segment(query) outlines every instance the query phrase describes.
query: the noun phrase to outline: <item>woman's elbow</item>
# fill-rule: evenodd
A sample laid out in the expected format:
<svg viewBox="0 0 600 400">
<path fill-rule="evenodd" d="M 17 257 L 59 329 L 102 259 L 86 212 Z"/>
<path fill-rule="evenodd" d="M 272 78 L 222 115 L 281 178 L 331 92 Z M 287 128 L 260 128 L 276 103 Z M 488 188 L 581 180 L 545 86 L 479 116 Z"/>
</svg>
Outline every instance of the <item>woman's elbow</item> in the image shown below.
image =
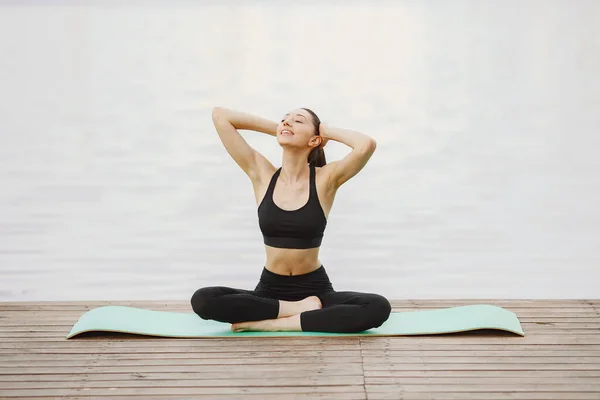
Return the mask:
<svg viewBox="0 0 600 400">
<path fill-rule="evenodd" d="M 365 142 L 364 148 L 367 153 L 373 154 L 377 147 L 377 143 L 375 139 L 371 137 L 368 137 L 368 138 Z"/>
<path fill-rule="evenodd" d="M 218 106 L 214 106 L 212 110 L 212 115 L 213 119 L 216 118 L 223 113 L 223 108 Z"/>
<path fill-rule="evenodd" d="M 212 119 L 215 124 L 226 119 L 227 110 L 225 108 L 217 106 L 213 108 L 212 113 Z"/>
</svg>

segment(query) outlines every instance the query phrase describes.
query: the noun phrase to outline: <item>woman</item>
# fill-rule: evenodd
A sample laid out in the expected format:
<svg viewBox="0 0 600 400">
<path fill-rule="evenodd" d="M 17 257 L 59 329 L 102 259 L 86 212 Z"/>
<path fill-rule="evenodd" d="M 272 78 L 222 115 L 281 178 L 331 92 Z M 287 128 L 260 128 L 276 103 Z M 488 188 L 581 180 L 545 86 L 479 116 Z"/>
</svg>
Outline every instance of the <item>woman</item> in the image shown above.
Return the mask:
<svg viewBox="0 0 600 400">
<path fill-rule="evenodd" d="M 258 218 L 266 250 L 266 262 L 259 282 L 254 291 L 222 287 L 208 287 L 197 290 L 191 298 L 192 310 L 202 318 L 231 323 L 233 331 L 302 331 L 352 333 L 378 327 L 388 319 L 392 308 L 388 300 L 377 294 L 335 291 L 318 256 L 320 245 L 337 189 L 361 170 L 370 158 L 376 147 L 375 139 L 358 132 L 323 125 L 313 111 L 305 108 L 296 109 L 285 115 L 279 124 L 253 115 L 218 107 L 213 110 L 213 121 L 221 141 L 230 155 L 250 178 L 258 206 Z M 282 167 L 276 169 L 264 156 L 248 145 L 237 129 L 257 131 L 275 136 L 283 150 Z M 323 147 L 328 140 L 335 140 L 350 146 L 353 151 L 341 160 L 326 164 Z"/>
</svg>

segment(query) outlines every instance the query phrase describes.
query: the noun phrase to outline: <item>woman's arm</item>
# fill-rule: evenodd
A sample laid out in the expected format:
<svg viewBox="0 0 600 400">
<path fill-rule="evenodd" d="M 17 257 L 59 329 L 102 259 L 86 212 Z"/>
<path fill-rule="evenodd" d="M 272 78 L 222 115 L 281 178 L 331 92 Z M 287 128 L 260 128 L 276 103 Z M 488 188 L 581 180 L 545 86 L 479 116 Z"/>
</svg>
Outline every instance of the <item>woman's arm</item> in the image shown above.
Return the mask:
<svg viewBox="0 0 600 400">
<path fill-rule="evenodd" d="M 358 173 L 366 164 L 376 149 L 376 141 L 371 137 L 362 133 L 347 129 L 337 128 L 324 124 L 320 124 L 320 135 L 326 140 L 332 140 L 340 142 L 352 148 L 352 151 L 341 160 L 326 164 L 322 169 L 332 186 L 335 190 Z"/>
<path fill-rule="evenodd" d="M 279 123 L 251 114 L 219 107 L 215 107 L 213 111 L 213 120 L 214 118 L 215 112 L 225 117 L 235 129 L 246 130 L 250 130 L 268 134 L 272 136 L 276 136 L 276 130 Z"/>
<path fill-rule="evenodd" d="M 215 107 L 212 112 L 212 119 L 220 139 L 225 147 L 227 151 L 234 160 L 253 181 L 261 177 L 263 171 L 269 172 L 274 168 L 270 162 L 261 154 L 250 146 L 240 134 L 237 129 L 247 130 L 251 130 L 264 133 L 275 136 L 276 134 L 277 123 L 254 115 L 219 107 Z"/>
</svg>

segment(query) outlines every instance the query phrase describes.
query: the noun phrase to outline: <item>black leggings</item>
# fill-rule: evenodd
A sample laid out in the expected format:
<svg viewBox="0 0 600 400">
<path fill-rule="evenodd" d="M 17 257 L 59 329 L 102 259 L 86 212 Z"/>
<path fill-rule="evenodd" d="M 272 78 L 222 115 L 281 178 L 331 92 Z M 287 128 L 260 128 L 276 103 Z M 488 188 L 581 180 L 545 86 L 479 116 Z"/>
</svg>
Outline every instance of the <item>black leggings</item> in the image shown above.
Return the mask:
<svg viewBox="0 0 600 400">
<path fill-rule="evenodd" d="M 254 291 L 219 286 L 202 288 L 196 291 L 191 299 L 192 308 L 197 315 L 204 319 L 230 323 L 276 319 L 279 312 L 279 300 L 290 301 L 298 301 L 310 296 L 317 296 L 322 304 L 322 309 L 303 312 L 300 316 L 302 331 L 349 333 L 360 332 L 381 326 L 389 317 L 392 307 L 387 299 L 377 294 L 353 292 L 335 292 L 323 266 L 316 270 L 304 275 L 287 276 L 275 274 L 265 268 Z"/>
</svg>

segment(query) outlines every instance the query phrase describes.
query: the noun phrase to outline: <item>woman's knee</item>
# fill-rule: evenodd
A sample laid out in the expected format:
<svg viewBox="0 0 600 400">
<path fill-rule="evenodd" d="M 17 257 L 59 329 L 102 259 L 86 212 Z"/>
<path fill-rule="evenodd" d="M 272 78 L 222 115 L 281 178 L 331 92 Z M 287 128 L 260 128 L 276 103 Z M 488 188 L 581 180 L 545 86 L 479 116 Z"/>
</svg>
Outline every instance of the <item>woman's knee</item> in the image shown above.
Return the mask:
<svg viewBox="0 0 600 400">
<path fill-rule="evenodd" d="M 214 299 L 218 296 L 219 288 L 215 287 L 206 287 L 197 290 L 191 297 L 191 305 L 194 312 L 199 316 L 204 319 L 211 319 L 213 313 L 212 312 L 214 308 Z"/>
<path fill-rule="evenodd" d="M 389 301 L 384 297 L 380 295 L 374 294 L 370 296 L 367 307 L 367 314 L 369 317 L 371 328 L 375 328 L 381 326 L 389 317 L 391 313 L 391 305 Z"/>
</svg>

